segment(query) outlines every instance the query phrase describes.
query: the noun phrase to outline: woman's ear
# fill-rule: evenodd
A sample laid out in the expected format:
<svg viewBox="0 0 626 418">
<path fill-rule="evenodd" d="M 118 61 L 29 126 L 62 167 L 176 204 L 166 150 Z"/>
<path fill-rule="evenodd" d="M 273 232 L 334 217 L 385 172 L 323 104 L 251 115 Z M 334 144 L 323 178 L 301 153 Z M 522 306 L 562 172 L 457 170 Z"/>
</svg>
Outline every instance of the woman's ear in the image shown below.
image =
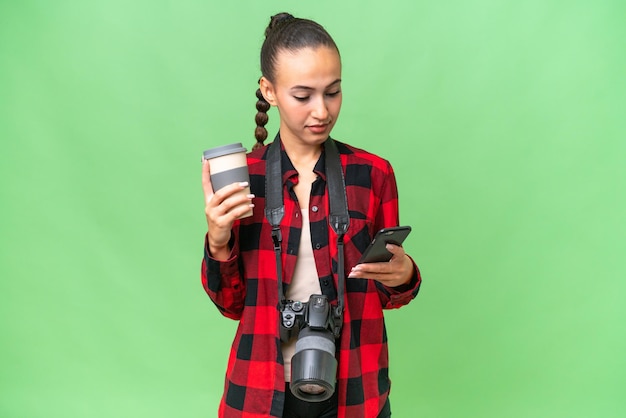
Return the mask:
<svg viewBox="0 0 626 418">
<path fill-rule="evenodd" d="M 273 84 L 265 77 L 261 77 L 260 82 L 259 80 L 260 85 L 260 89 L 263 96 L 268 103 L 273 106 L 276 106 L 275 92 Z"/>
</svg>

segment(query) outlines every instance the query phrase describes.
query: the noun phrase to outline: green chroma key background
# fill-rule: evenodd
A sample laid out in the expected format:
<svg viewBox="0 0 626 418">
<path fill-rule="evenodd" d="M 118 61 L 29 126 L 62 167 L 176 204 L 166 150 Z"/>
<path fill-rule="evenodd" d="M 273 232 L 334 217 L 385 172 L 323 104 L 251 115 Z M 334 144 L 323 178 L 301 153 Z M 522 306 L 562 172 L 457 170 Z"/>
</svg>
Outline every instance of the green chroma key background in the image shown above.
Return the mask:
<svg viewBox="0 0 626 418">
<path fill-rule="evenodd" d="M 270 15 L 284 10 L 322 22 L 335 38 L 342 53 L 344 106 L 333 136 L 386 157 L 396 169 L 401 201 L 401 223 L 414 227 L 405 247 L 423 268 L 424 284 L 417 301 L 388 315 L 394 417 L 626 417 L 625 189 L 626 135 L 626 7 L 624 1 L 340 1 L 70 1 L 0 0 L 0 417 L 215 417 L 236 322 L 221 317 L 201 288 L 199 273 L 205 227 L 199 161 L 203 149 L 236 141 L 252 147 L 260 44 Z M 269 130 L 273 136 L 277 128 L 277 112 L 271 111 Z"/>
</svg>

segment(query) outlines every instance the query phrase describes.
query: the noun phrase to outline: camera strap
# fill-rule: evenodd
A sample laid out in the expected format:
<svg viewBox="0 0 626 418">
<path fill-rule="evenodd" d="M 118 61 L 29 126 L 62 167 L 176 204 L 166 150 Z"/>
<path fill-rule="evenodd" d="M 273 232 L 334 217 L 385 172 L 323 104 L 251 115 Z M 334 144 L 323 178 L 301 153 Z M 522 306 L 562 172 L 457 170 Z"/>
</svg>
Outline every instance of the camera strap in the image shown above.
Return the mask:
<svg viewBox="0 0 626 418">
<path fill-rule="evenodd" d="M 324 142 L 325 160 L 325 165 L 330 208 L 329 223 L 337 236 L 338 272 L 338 287 L 337 306 L 335 310 L 336 317 L 342 318 L 344 306 L 345 271 L 344 266 L 344 245 L 343 238 L 349 226 L 349 215 L 347 207 L 347 200 L 344 177 L 339 154 L 335 141 L 330 137 Z M 282 183 L 281 150 L 279 135 L 269 146 L 266 164 L 265 193 L 265 215 L 272 227 L 272 236 L 276 258 L 277 277 L 279 302 L 282 306 L 285 302 L 283 283 L 281 255 L 281 246 L 282 238 L 280 225 L 285 213 Z M 341 327 L 341 321 L 337 326 Z"/>
</svg>

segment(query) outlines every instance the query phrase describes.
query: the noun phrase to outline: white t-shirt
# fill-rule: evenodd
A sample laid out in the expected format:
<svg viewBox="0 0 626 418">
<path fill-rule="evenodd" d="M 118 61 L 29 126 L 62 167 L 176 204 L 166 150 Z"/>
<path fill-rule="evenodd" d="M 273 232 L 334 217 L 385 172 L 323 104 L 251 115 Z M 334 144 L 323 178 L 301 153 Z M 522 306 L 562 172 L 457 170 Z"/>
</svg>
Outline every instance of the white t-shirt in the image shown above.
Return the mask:
<svg viewBox="0 0 626 418">
<path fill-rule="evenodd" d="M 308 213 L 308 209 L 301 209 L 302 219 L 302 229 L 300 243 L 293 278 L 287 289 L 286 295 L 286 299 L 295 301 L 308 302 L 309 298 L 312 294 L 321 294 L 321 289 L 315 263 L 310 232 L 310 226 Z M 291 382 L 291 360 L 295 352 L 295 347 L 298 336 L 294 336 L 289 342 L 281 344 L 285 368 L 285 382 Z"/>
</svg>

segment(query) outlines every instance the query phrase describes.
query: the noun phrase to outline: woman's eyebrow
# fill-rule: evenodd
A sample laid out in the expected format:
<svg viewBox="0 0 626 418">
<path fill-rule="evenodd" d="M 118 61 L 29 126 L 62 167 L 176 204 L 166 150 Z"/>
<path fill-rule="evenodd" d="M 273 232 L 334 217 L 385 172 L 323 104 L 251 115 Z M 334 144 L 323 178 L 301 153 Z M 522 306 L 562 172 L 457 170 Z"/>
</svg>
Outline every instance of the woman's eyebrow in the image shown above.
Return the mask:
<svg viewBox="0 0 626 418">
<path fill-rule="evenodd" d="M 315 90 L 313 87 L 301 85 L 296 85 L 291 88 L 291 90 L 305 90 L 310 91 Z M 328 85 L 326 88 L 329 88 L 334 86 L 340 83 L 341 81 L 341 79 L 337 79 Z"/>
</svg>

